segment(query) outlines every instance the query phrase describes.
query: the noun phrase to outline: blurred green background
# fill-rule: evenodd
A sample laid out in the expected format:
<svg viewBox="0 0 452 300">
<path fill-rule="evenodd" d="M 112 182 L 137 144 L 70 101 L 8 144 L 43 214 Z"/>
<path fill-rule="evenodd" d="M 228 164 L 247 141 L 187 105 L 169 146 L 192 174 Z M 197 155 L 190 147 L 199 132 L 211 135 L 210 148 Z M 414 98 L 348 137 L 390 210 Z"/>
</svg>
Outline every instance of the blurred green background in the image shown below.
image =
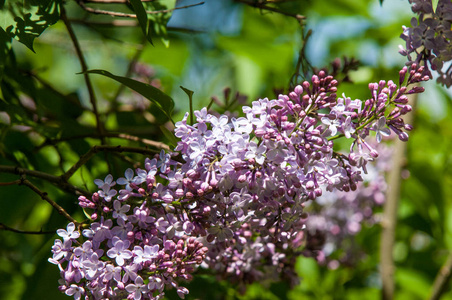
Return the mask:
<svg viewBox="0 0 452 300">
<path fill-rule="evenodd" d="M 140 76 L 127 71 L 131 61 L 137 61 L 151 75 L 152 83 L 175 99 L 174 121 L 180 120 L 189 108 L 188 98 L 179 86 L 194 90 L 194 108 L 198 109 L 209 104 L 213 95 L 224 105 L 213 104 L 213 109 L 226 110 L 223 90 L 227 87 L 248 97 L 247 104 L 259 97 L 275 97 L 274 89 L 287 91 L 303 43 L 301 27 L 295 19 L 230 1 L 206 0 L 203 5 L 175 11 L 168 24 L 169 48 L 158 38 L 154 38 L 154 46 L 144 42 L 139 27 L 115 27 L 92 24 L 93 20 L 111 22 L 111 17 L 88 16 L 71 0 L 65 6 L 90 69 L 103 69 L 117 75 Z M 3 97 L 16 100 L 8 106 L 11 120 L 0 118 L 0 165 L 18 166 L 57 175 L 72 166 L 91 146 L 100 143 L 95 136 L 73 139 L 53 145 L 39 146 L 47 140 L 94 134 L 95 117 L 85 109 L 90 105 L 82 74 L 77 75 L 81 68 L 64 25 L 61 21 L 46 30 L 34 43 L 35 54 L 15 40 L 12 45 L 15 56 L 9 58 L 2 84 Z M 452 100 L 450 91 L 431 81 L 425 85 L 426 92 L 420 95 L 415 111 L 414 131 L 410 135 L 406 160 L 405 178 L 402 182 L 394 254 L 396 265 L 396 299 L 427 299 L 434 279 L 452 248 Z M 322 67 L 343 56 L 360 60 L 361 67 L 349 75 L 353 83 L 343 83 L 337 93 L 364 100 L 368 95 L 368 83 L 380 80 L 398 79 L 398 70 L 405 64 L 405 58 L 397 53 L 402 25 L 408 25 L 412 16 L 408 0 L 384 1 L 382 7 L 378 0 L 307 0 L 286 2 L 281 7 L 286 11 L 307 16 L 305 32 L 312 28 L 312 34 L 306 46 L 306 57 L 314 67 Z M 379 275 L 379 250 L 380 226 L 363 229 L 357 238 L 367 256 L 354 268 L 341 267 L 334 271 L 319 267 L 312 258 L 300 258 L 296 266 L 302 282 L 291 291 L 286 283 L 277 283 L 265 288 L 255 283 L 244 296 L 225 282 L 218 282 L 213 278 L 202 275 L 189 285 L 191 299 L 379 299 L 381 286 Z M 58 291 L 58 269 L 47 261 L 56 234 L 28 235 L 0 230 L 0 299 L 71 299 Z M 119 88 L 119 84 L 105 77 L 92 75 L 103 123 L 108 131 L 125 133 L 157 141 L 166 141 L 160 127 L 165 120 L 137 94 L 124 90 L 116 103 L 112 101 Z M 66 227 L 67 221 L 25 186 L 0 186 L 0 223 L 19 230 L 50 231 Z M 93 190 L 95 178 L 103 178 L 110 172 L 117 178 L 134 162 L 144 161 L 145 155 L 131 154 L 126 157 L 99 153 L 70 180 L 72 184 Z M 78 219 L 84 219 L 76 197 L 63 192 L 48 182 L 28 177 L 37 186 Z M 108 141 L 115 145 L 144 146 L 138 142 L 112 138 Z M 17 175 L 0 173 L 0 183 L 18 180 Z M 452 299 L 451 288 L 448 284 L 442 299 Z M 178 1 L 177 6 L 199 3 L 195 1 Z M 168 298 L 177 299 L 175 293 L 169 292 Z M 35 74 L 33 80 L 27 72 Z"/>
</svg>

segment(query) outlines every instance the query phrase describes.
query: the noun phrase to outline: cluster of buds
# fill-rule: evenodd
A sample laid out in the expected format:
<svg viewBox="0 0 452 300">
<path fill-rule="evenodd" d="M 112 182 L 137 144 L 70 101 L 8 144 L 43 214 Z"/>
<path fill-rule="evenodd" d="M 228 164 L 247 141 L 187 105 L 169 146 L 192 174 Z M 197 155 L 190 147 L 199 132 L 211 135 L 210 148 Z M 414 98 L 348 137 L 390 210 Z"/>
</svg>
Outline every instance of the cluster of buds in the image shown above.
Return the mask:
<svg viewBox="0 0 452 300">
<path fill-rule="evenodd" d="M 182 299 L 189 291 L 181 285 L 183 280 L 190 280 L 198 267 L 205 268 L 220 278 L 235 281 L 243 289 L 247 283 L 256 281 L 263 282 L 284 279 L 296 284 L 297 278 L 294 267 L 297 256 L 301 255 L 312 237 L 307 230 L 309 215 L 305 212 L 306 201 L 318 199 L 325 191 L 355 191 L 368 163 L 378 156 L 378 152 L 367 140 L 374 131 L 378 142 L 392 131 L 404 142 L 408 137 L 406 131 L 411 129 L 401 117 L 412 109 L 407 103 L 407 95 L 422 92 L 422 88 L 409 86 L 430 79 L 424 75 L 424 68 L 412 63 L 410 69 L 404 67 L 400 72 L 399 86 L 392 81 L 369 84 L 371 96 L 365 101 L 337 97 L 337 81 L 323 71 L 299 85 L 288 95 L 280 95 L 277 100 L 261 99 L 243 108 L 244 117 L 230 119 L 227 115 L 216 116 L 209 113 L 206 108 L 195 112 L 196 124 L 188 124 L 188 114 L 176 125 L 175 134 L 180 140 L 173 154 L 162 152 L 153 159 L 146 159 L 144 169 L 126 170 L 125 176 L 114 181 L 110 174 L 103 180 L 94 180 L 100 189 L 90 198 L 80 197 L 79 203 L 91 217 L 90 224 L 81 224 L 85 229 L 80 233 L 74 224 L 69 224 L 66 230 L 57 231 L 62 240 L 57 239 L 52 249 L 53 255 L 50 261 L 59 266 L 62 276 L 60 289 L 75 299 L 160 299 L 166 288 L 175 288 Z M 350 153 L 342 154 L 334 150 L 334 140 L 342 137 L 351 140 Z"/>
</svg>

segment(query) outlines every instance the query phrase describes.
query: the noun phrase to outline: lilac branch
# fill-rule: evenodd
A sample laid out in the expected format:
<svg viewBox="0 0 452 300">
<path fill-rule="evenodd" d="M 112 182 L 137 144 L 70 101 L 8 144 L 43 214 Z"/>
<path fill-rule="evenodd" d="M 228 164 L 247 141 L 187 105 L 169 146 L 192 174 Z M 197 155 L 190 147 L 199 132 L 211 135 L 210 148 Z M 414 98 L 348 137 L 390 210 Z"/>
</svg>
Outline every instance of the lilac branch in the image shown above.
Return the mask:
<svg viewBox="0 0 452 300">
<path fill-rule="evenodd" d="M 263 10 L 265 10 L 278 13 L 283 15 L 286 16 L 294 18 L 302 25 L 304 20 L 306 19 L 306 17 L 302 15 L 289 13 L 279 9 L 266 5 L 275 1 L 255 1 L 239 0 L 235 0 L 238 2 Z"/>
<path fill-rule="evenodd" d="M 75 223 L 76 225 L 81 224 L 78 222 L 71 216 L 59 205 L 48 197 L 47 193 L 42 191 L 26 179 L 22 179 L 19 185 L 25 185 L 41 197 L 41 199 L 46 201 L 47 202 L 58 211 L 58 213 L 65 217 L 65 218 L 71 222 Z"/>
<path fill-rule="evenodd" d="M 91 193 L 70 184 L 60 176 L 56 176 L 48 174 L 44 172 L 32 170 L 11 166 L 0 165 L 0 172 L 21 175 L 26 175 L 45 180 L 52 183 L 59 188 L 65 191 L 75 194 L 83 195 L 88 197 L 91 196 Z M 2 185 L 19 184 L 21 180 L 17 180 L 11 183 L 0 183 L 0 187 Z"/>
<path fill-rule="evenodd" d="M 436 300 L 440 299 L 446 285 L 449 281 L 452 276 L 452 271 L 451 273 L 452 265 L 452 252 L 448 257 L 446 261 L 439 271 L 435 279 L 433 286 L 431 295 L 429 299 L 432 300 Z"/>
<path fill-rule="evenodd" d="M 115 17 L 136 18 L 137 18 L 136 14 L 125 13 L 113 11 L 111 11 L 96 9 L 86 6 L 84 2 L 85 1 L 77 1 L 77 2 L 81 8 L 90 13 L 97 14 L 109 15 Z M 170 9 L 151 11 L 146 11 L 147 14 L 154 14 L 167 13 L 180 9 L 184 9 L 196 6 L 202 5 L 206 2 L 199 2 L 199 3 L 183 6 Z"/>
<path fill-rule="evenodd" d="M 141 138 L 136 136 L 123 133 L 105 132 L 101 135 L 96 133 L 92 134 L 79 135 L 58 139 L 48 139 L 37 148 L 39 149 L 49 145 L 54 145 L 61 142 L 77 139 L 90 138 L 97 138 L 101 139 L 103 137 L 118 138 L 132 141 L 139 142 L 145 145 L 154 147 L 158 149 L 170 150 L 170 147 L 164 143 L 155 141 L 149 139 Z M 153 151 L 150 148 L 149 151 Z"/>
<path fill-rule="evenodd" d="M 82 2 L 92 3 L 101 4 L 110 4 L 114 3 L 125 4 L 129 2 L 126 0 L 82 0 L 84 1 L 79 1 Z M 155 0 L 141 0 L 141 2 L 152 2 Z"/>
<path fill-rule="evenodd" d="M 67 29 L 74 46 L 81 65 L 82 71 L 88 91 L 91 104 L 92 104 L 93 112 L 95 114 L 97 131 L 102 135 L 103 131 L 103 127 L 100 119 L 97 107 L 96 97 L 94 91 L 94 89 L 88 74 L 86 72 L 88 69 L 86 62 L 79 43 L 70 23 L 67 18 L 66 13 L 64 6 L 61 6 L 61 18 L 65 25 Z M 102 144 L 104 144 L 104 140 L 102 138 Z"/>
<path fill-rule="evenodd" d="M 81 157 L 78 162 L 74 165 L 65 173 L 60 177 L 64 180 L 68 180 L 71 176 L 72 177 L 75 172 L 88 161 L 97 153 L 101 151 L 110 152 L 120 152 L 118 153 L 126 152 L 130 152 L 151 155 L 155 154 L 154 150 L 144 148 L 136 147 L 114 146 L 102 145 L 98 145 L 100 146 L 95 146 L 91 148 L 88 152 Z"/>
<path fill-rule="evenodd" d="M 43 230 L 37 231 L 24 231 L 12 228 L 2 223 L 0 223 L 0 230 L 10 231 L 13 232 L 23 234 L 32 234 L 36 235 L 45 234 L 53 234 L 56 232 L 54 231 L 41 231 Z"/>
</svg>

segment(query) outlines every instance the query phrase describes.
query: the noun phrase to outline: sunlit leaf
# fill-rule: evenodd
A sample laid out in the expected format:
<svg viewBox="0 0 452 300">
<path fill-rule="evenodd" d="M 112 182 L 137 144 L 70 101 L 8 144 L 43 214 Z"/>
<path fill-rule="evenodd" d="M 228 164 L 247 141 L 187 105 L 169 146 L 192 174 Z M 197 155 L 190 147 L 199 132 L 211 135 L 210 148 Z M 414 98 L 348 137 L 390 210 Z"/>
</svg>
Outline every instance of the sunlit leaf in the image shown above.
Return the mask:
<svg viewBox="0 0 452 300">
<path fill-rule="evenodd" d="M 46 28 L 56 23 L 60 17 L 60 8 L 61 0 L 30 0 L 26 1 L 6 0 L 0 11 L 0 26 L 6 33 L 9 37 L 14 38 L 25 45 L 34 52 L 33 45 L 34 39 L 40 35 Z M 3 37 L 0 37 L 0 42 L 3 42 Z"/>
<path fill-rule="evenodd" d="M 171 117 L 172 112 L 174 107 L 174 102 L 171 97 L 160 90 L 151 85 L 138 81 L 125 77 L 113 75 L 107 71 L 103 70 L 90 70 L 86 73 L 99 74 L 108 77 L 115 80 L 128 87 L 140 94 L 144 97 L 148 99 L 153 103 L 174 123 Z"/>
<path fill-rule="evenodd" d="M 193 124 L 194 113 L 193 110 L 193 96 L 194 92 L 182 86 L 179 87 L 186 93 L 189 98 L 190 117 L 190 124 Z"/>
</svg>

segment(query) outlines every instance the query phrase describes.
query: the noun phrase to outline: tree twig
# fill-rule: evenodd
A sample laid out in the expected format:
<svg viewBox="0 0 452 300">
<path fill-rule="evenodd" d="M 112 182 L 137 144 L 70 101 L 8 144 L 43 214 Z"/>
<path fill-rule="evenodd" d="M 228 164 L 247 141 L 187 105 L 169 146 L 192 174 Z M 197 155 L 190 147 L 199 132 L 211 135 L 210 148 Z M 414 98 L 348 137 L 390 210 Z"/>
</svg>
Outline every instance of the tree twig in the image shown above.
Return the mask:
<svg viewBox="0 0 452 300">
<path fill-rule="evenodd" d="M 20 167 L 0 165 L 0 172 L 21 175 L 26 175 L 45 180 L 52 183 L 59 188 L 68 192 L 75 194 L 80 194 L 89 197 L 93 194 L 70 184 L 65 180 L 58 176 L 51 175 L 43 172 L 21 168 Z M 15 181 L 14 180 L 15 184 L 20 184 L 20 179 L 19 182 Z M 5 185 L 7 184 L 2 184 Z"/>
<path fill-rule="evenodd" d="M 380 247 L 380 256 L 382 289 L 381 300 L 390 300 L 394 299 L 395 287 L 394 275 L 395 271 L 395 267 L 393 257 L 393 251 L 395 240 L 395 234 L 397 219 L 398 200 L 400 195 L 401 177 L 401 172 L 405 162 L 405 155 L 407 143 L 396 139 L 394 147 L 394 153 L 392 159 L 392 167 L 388 175 L 388 186 L 381 225 L 382 225 L 382 229 Z M 409 101 L 414 108 L 418 93 L 409 96 Z M 405 122 L 412 125 L 413 117 L 413 113 L 412 113 L 405 116 Z"/>
<path fill-rule="evenodd" d="M 103 10 L 99 9 L 96 9 L 86 6 L 84 2 L 79 0 L 77 2 L 81 8 L 90 13 L 96 14 L 100 14 L 109 15 L 115 17 L 136 18 L 137 18 L 136 14 L 125 13 L 121 12 Z M 199 3 L 187 5 L 185 6 L 177 7 L 170 9 L 151 11 L 146 11 L 147 14 L 156 14 L 167 13 L 180 9 L 184 9 L 196 6 L 202 5 L 206 2 L 199 2 Z"/>
<path fill-rule="evenodd" d="M 435 279 L 433 286 L 431 295 L 429 299 L 432 300 L 438 300 L 444 291 L 446 285 L 449 281 L 452 276 L 452 271 L 451 273 L 452 265 L 452 253 L 450 253 L 446 261 L 439 271 Z"/>
<path fill-rule="evenodd" d="M 47 202 L 58 211 L 58 213 L 65 217 L 68 220 L 72 222 L 78 226 L 79 222 L 78 222 L 71 216 L 59 205 L 55 202 L 49 198 L 46 192 L 43 192 L 29 181 L 27 179 L 23 179 L 19 185 L 25 185 L 41 197 L 41 199 L 45 200 Z"/>
<path fill-rule="evenodd" d="M 169 151 L 172 149 L 169 146 L 162 142 L 159 142 L 148 139 L 142 138 L 136 136 L 123 133 L 108 132 L 104 132 L 103 137 L 118 138 L 138 142 L 139 142 L 145 145 L 154 147 L 158 149 L 163 149 Z M 91 134 L 78 135 L 64 138 L 56 139 L 49 139 L 45 141 L 36 148 L 39 149 L 49 145 L 54 145 L 61 142 L 78 139 L 89 138 L 100 138 L 100 134 L 95 133 Z M 150 148 L 149 151 L 153 151 Z"/>
<path fill-rule="evenodd" d="M 127 27 L 134 27 L 138 26 L 138 22 L 135 20 L 130 20 L 116 19 L 108 22 L 92 20 L 78 19 L 70 19 L 68 20 L 72 23 L 77 23 L 86 25 L 103 26 Z"/>
<path fill-rule="evenodd" d="M 20 184 L 21 182 L 21 180 L 20 179 L 10 182 L 0 182 L 0 186 L 16 185 Z"/>
<path fill-rule="evenodd" d="M 74 46 L 81 65 L 82 70 L 85 81 L 88 91 L 91 104 L 93 109 L 93 113 L 95 114 L 97 131 L 101 134 L 104 132 L 103 128 L 98 111 L 97 106 L 96 95 L 95 97 L 94 89 L 88 74 L 85 72 L 89 70 L 88 69 L 86 62 L 79 43 L 70 23 L 67 18 L 64 6 L 61 6 L 61 18 L 65 25 L 67 29 Z M 104 144 L 104 140 L 102 138 L 102 144 Z"/>
<path fill-rule="evenodd" d="M 236 1 L 262 10 L 266 10 L 277 13 L 294 18 L 298 21 L 300 25 L 303 25 L 303 21 L 307 18 L 305 16 L 298 14 L 289 13 L 271 6 L 265 5 L 272 2 L 268 1 L 256 1 L 240 0 L 236 0 Z"/>
<path fill-rule="evenodd" d="M 67 180 L 82 166 L 88 161 L 97 153 L 101 151 L 114 152 L 120 152 L 118 153 L 126 152 L 130 152 L 143 154 L 154 155 L 156 151 L 149 149 L 137 147 L 112 146 L 104 145 L 98 145 L 100 146 L 95 146 L 90 149 L 87 153 L 80 157 L 79 161 L 75 164 L 65 173 L 60 177 L 64 180 Z"/>
<path fill-rule="evenodd" d="M 128 3 L 128 0 L 82 0 L 81 2 L 91 3 L 102 4 L 112 4 L 116 3 L 120 4 L 124 4 Z M 155 0 L 141 0 L 141 2 L 152 2 Z"/>
<path fill-rule="evenodd" d="M 37 231 L 24 231 L 12 228 L 2 223 L 0 223 L 0 230 L 4 230 L 13 232 L 23 234 L 33 234 L 37 235 L 44 234 L 55 234 L 56 231 L 41 231 L 43 230 Z"/>
</svg>

